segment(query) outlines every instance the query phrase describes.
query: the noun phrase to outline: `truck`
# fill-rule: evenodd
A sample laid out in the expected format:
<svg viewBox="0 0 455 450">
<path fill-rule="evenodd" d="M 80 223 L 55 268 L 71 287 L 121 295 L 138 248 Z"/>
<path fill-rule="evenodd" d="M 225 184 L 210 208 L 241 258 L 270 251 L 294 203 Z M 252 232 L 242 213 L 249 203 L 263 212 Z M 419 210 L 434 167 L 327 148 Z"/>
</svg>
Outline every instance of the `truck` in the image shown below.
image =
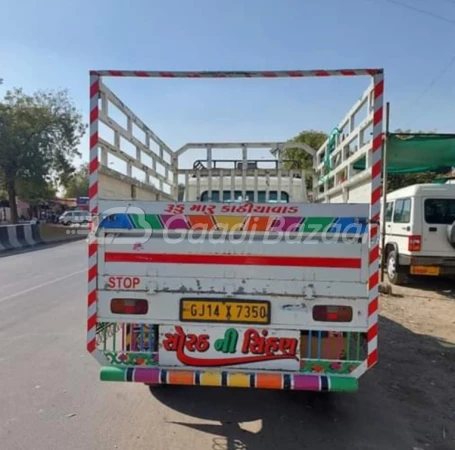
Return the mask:
<svg viewBox="0 0 455 450">
<path fill-rule="evenodd" d="M 359 378 L 377 363 L 379 259 L 378 224 L 380 209 L 383 69 L 341 69 L 329 70 L 186 72 L 101 70 L 90 72 L 90 210 L 92 221 L 88 244 L 87 350 L 101 364 L 100 380 L 143 383 L 153 389 L 166 385 L 207 386 L 291 390 L 356 392 Z M 359 112 L 359 101 L 338 126 L 348 123 L 349 140 L 370 126 L 372 138 L 362 143 L 369 157 L 363 176 L 369 179 L 369 201 L 354 203 L 323 203 L 319 170 L 321 154 L 337 148 L 338 142 L 330 137 L 321 150 L 293 142 L 212 142 L 190 143 L 173 150 L 104 83 L 108 77 L 221 79 L 238 78 L 287 78 L 368 76 L 371 82 L 361 98 L 364 117 L 351 120 L 352 111 Z M 298 147 L 314 159 L 313 167 L 304 171 L 295 161 L 285 160 L 286 147 Z M 219 150 L 241 154 L 238 158 L 215 157 Z M 251 150 L 264 149 L 268 158 L 250 157 Z M 113 110 L 123 115 L 123 121 L 114 118 Z M 122 172 L 116 162 L 121 161 L 127 169 Z"/>
</svg>

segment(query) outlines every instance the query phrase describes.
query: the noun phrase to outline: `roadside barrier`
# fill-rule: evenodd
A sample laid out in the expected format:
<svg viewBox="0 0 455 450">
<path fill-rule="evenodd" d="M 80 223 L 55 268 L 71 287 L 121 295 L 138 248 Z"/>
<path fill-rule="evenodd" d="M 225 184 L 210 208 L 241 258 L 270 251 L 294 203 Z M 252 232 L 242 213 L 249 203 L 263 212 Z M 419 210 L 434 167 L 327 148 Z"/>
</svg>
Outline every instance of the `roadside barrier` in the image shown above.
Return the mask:
<svg viewBox="0 0 455 450">
<path fill-rule="evenodd" d="M 42 223 L 40 224 L 28 224 L 6 225 L 0 225 L 0 253 L 46 244 L 77 240 L 86 238 L 84 231 L 53 224 Z"/>
</svg>

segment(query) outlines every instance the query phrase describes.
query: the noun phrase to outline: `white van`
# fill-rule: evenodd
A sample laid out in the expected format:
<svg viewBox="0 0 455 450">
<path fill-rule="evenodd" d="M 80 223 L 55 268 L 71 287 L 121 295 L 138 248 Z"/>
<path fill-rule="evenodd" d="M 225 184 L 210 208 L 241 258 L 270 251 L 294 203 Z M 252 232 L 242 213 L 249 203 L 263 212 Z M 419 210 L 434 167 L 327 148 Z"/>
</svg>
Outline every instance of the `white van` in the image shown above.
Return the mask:
<svg viewBox="0 0 455 450">
<path fill-rule="evenodd" d="M 70 211 L 65 211 L 59 218 L 59 223 L 64 225 L 79 224 L 88 224 L 90 221 L 90 215 L 88 211 L 80 210 L 74 210 Z"/>
<path fill-rule="evenodd" d="M 408 275 L 428 275 L 432 276 L 455 275 L 455 184 L 420 184 L 406 187 L 387 194 L 385 250 L 386 270 L 389 281 L 393 284 L 403 284 Z"/>
</svg>

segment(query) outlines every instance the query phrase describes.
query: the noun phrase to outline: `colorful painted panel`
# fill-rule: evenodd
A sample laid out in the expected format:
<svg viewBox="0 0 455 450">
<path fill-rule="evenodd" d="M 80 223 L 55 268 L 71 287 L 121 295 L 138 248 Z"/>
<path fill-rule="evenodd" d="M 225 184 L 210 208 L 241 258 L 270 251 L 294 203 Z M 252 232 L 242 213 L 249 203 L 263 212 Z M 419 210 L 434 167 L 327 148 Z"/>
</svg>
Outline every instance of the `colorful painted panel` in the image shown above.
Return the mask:
<svg viewBox="0 0 455 450">
<path fill-rule="evenodd" d="M 156 366 L 158 363 L 158 355 L 150 353 L 130 352 L 103 352 L 108 360 L 110 364 L 120 366 Z"/>
<path fill-rule="evenodd" d="M 300 217 L 290 216 L 263 216 L 213 215 L 191 214 L 187 215 L 153 214 L 116 214 L 103 219 L 100 224 L 100 228 L 107 229 L 125 229 L 180 230 L 208 230 L 234 231 L 264 232 L 268 231 L 279 232 L 296 232 L 316 234 L 325 233 L 364 234 L 367 229 L 367 218 L 361 218 Z"/>
<path fill-rule="evenodd" d="M 328 361 L 308 360 L 301 362 L 301 367 L 300 372 L 304 373 L 327 374 L 349 374 L 353 372 L 361 363 L 357 361 Z"/>
<path fill-rule="evenodd" d="M 242 372 L 235 372 L 221 371 L 213 372 L 201 370 L 172 370 L 161 368 L 154 368 L 140 367 L 136 368 L 110 367 L 102 367 L 100 375 L 101 381 L 118 382 L 135 382 L 153 385 L 166 384 L 173 384 L 193 386 L 238 387 L 245 388 L 320 391 L 356 392 L 358 388 L 357 378 L 345 376 L 308 374 L 290 374 Z"/>
<path fill-rule="evenodd" d="M 280 388 L 281 376 L 272 371 L 284 371 L 316 375 L 350 375 L 366 360 L 365 333 L 353 332 L 321 331 L 317 330 L 303 331 L 269 330 L 259 326 L 208 326 L 200 324 L 194 324 L 182 326 L 160 326 L 144 324 L 100 323 L 98 327 L 97 342 L 99 348 L 111 366 L 122 367 L 169 367 L 184 368 L 192 367 L 207 368 L 207 372 L 201 372 L 201 384 L 208 386 L 218 386 L 222 383 L 220 370 L 225 367 L 239 370 L 272 370 L 270 374 L 256 373 L 256 388 Z M 231 378 L 230 386 L 235 387 L 247 386 L 247 378 L 243 375 Z M 178 372 L 175 379 L 190 379 L 184 373 Z M 183 384 L 177 381 L 170 384 Z"/>
</svg>

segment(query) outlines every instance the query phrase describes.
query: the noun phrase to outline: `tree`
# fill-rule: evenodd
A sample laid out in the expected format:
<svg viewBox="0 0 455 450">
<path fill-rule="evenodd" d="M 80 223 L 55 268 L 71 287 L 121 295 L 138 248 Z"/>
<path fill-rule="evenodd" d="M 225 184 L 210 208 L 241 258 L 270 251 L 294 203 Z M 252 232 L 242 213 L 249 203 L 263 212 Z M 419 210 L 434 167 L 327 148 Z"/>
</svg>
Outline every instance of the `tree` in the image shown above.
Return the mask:
<svg viewBox="0 0 455 450">
<path fill-rule="evenodd" d="M 439 171 L 425 172 L 406 174 L 388 174 L 387 181 L 387 192 L 391 192 L 400 188 L 416 184 L 429 183 L 433 183 L 436 178 L 441 174 L 445 174 L 451 171 L 450 167 L 445 168 L 441 168 Z"/>
<path fill-rule="evenodd" d="M 284 164 L 287 168 L 291 168 L 309 169 L 313 168 L 313 158 L 305 151 L 299 148 L 288 148 L 284 150 L 283 157 L 284 160 L 290 160 Z M 315 150 L 318 150 L 328 138 L 327 134 L 321 131 L 309 130 L 305 130 L 291 140 L 291 142 L 305 143 Z"/>
<path fill-rule="evenodd" d="M 31 204 L 36 204 L 50 200 L 55 197 L 56 193 L 56 189 L 51 183 L 44 180 L 33 180 L 19 179 L 16 184 L 16 188 L 17 194 L 20 199 L 25 201 Z"/>
<path fill-rule="evenodd" d="M 65 183 L 65 196 L 70 198 L 81 197 L 87 197 L 89 192 L 89 173 L 88 164 L 84 163 L 74 174 L 73 173 Z"/>
<path fill-rule="evenodd" d="M 74 106 L 66 90 L 58 91 L 39 91 L 31 95 L 26 94 L 20 89 L 15 89 L 7 92 L 3 100 L 0 104 L 0 177 L 3 181 L 6 189 L 11 210 L 11 219 L 13 223 L 17 223 L 17 212 L 16 197 L 19 182 L 32 186 L 44 186 L 49 184 L 52 176 L 60 180 L 66 179 L 74 170 L 72 163 L 73 158 L 79 154 L 77 147 L 86 127 L 82 122 L 82 118 Z"/>
</svg>

